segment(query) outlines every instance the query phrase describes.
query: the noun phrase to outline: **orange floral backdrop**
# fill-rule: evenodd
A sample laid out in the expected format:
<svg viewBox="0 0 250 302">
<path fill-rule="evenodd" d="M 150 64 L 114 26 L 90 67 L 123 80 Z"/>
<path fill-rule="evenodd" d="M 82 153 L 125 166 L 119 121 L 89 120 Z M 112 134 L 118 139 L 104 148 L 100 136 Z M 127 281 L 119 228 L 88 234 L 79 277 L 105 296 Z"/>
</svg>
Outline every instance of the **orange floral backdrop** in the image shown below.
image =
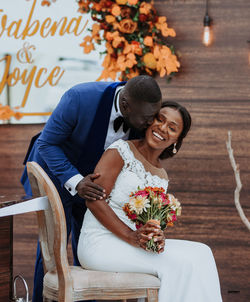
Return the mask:
<svg viewBox="0 0 250 302">
<path fill-rule="evenodd" d="M 102 64 L 103 70 L 101 74 L 97 80 L 105 80 L 109 79 L 116 80 L 127 80 L 141 74 L 148 74 L 153 76 L 158 73 L 162 77 L 166 76 L 169 80 L 177 72 L 180 64 L 175 54 L 174 47 L 168 43 L 167 38 L 176 36 L 174 29 L 168 27 L 166 16 L 158 16 L 152 0 L 146 0 L 142 1 L 138 0 L 78 0 L 78 11 L 83 14 L 90 13 L 92 18 L 95 22 L 89 30 L 89 34 L 84 37 L 83 41 L 80 45 L 83 49 L 84 53 L 89 53 L 94 50 L 96 44 L 105 44 L 105 51 L 101 53 L 104 57 Z M 24 113 L 18 112 L 18 108 L 11 109 L 8 105 L 4 106 L 0 105 L 0 120 L 8 120 L 12 117 L 19 119 L 26 115 L 48 115 L 51 113 Z M 41 0 L 41 6 L 49 6 L 57 0 Z"/>
<path fill-rule="evenodd" d="M 154 75 L 158 72 L 162 78 L 165 76 L 169 77 L 173 76 L 180 66 L 180 64 L 174 52 L 174 47 L 167 42 L 167 36 L 175 37 L 176 34 L 174 29 L 168 27 L 166 16 L 158 16 L 152 0 L 146 0 L 142 1 L 138 0 L 78 0 L 78 11 L 82 13 L 90 13 L 92 18 L 95 22 L 89 30 L 90 34 L 86 36 L 80 46 L 83 47 L 84 53 L 88 53 L 95 50 L 95 44 L 100 44 L 105 43 L 106 50 L 103 53 L 105 56 L 102 64 L 103 70 L 98 80 L 111 78 L 113 80 L 127 80 L 140 74 L 145 74 Z M 43 0 L 41 4 L 49 6 L 57 0 Z"/>
</svg>

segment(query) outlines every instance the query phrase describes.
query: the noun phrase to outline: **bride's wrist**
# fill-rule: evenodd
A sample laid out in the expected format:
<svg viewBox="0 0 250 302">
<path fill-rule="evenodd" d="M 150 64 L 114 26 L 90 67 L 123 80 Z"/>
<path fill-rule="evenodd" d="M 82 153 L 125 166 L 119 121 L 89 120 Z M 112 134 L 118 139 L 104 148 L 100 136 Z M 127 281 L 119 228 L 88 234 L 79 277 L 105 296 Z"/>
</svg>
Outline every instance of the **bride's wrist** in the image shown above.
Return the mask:
<svg viewBox="0 0 250 302">
<path fill-rule="evenodd" d="M 136 239 L 136 231 L 134 231 L 130 229 L 128 229 L 126 233 L 126 235 L 125 240 L 130 244 L 134 246 L 138 245 L 137 244 Z"/>
</svg>

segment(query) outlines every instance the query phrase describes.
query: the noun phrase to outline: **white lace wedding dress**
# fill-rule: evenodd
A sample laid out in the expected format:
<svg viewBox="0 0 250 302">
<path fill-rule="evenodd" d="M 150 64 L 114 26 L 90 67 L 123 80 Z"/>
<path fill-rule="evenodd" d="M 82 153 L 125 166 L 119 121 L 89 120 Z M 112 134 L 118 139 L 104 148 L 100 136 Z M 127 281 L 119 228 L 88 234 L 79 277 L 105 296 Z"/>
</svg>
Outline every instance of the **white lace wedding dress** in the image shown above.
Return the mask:
<svg viewBox="0 0 250 302">
<path fill-rule="evenodd" d="M 159 254 L 148 252 L 140 248 L 137 248 L 120 239 L 104 227 L 93 215 L 88 209 L 85 215 L 78 246 L 78 255 L 80 263 L 84 268 L 89 269 L 105 271 L 149 273 L 159 277 L 161 281 L 161 286 L 159 292 L 159 302 L 221 302 L 220 286 L 216 266 L 213 255 L 209 247 L 204 244 L 196 242 L 182 240 L 166 239 L 165 248 L 164 252 Z M 153 167 L 136 149 L 133 143 L 121 140 L 117 140 L 109 148 L 116 148 L 124 161 L 124 166 L 118 177 L 108 200 L 109 205 L 120 219 L 132 229 L 135 230 L 135 226 L 130 221 L 122 210 L 124 203 L 128 202 L 130 193 L 136 191 L 138 186 L 142 188 L 146 186 L 153 186 L 167 188 L 168 184 L 167 175 L 164 170 Z"/>
</svg>

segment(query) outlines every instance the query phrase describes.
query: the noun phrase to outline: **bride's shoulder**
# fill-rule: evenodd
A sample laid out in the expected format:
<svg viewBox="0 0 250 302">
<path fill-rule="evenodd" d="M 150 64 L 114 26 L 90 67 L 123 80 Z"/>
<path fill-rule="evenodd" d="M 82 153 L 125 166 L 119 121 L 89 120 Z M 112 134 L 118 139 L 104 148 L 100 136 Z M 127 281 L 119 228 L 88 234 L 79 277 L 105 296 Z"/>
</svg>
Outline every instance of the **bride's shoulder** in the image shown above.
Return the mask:
<svg viewBox="0 0 250 302">
<path fill-rule="evenodd" d="M 112 143 L 106 150 L 111 149 L 117 149 L 119 152 L 119 150 L 122 151 L 126 151 L 124 150 L 128 151 L 130 149 L 129 146 L 128 142 L 122 139 L 118 139 L 118 140 Z"/>
<path fill-rule="evenodd" d="M 106 150 L 106 151 L 114 149 L 116 149 L 124 161 L 128 161 L 132 159 L 133 154 L 130 149 L 128 142 L 124 140 L 120 139 L 111 144 Z"/>
</svg>

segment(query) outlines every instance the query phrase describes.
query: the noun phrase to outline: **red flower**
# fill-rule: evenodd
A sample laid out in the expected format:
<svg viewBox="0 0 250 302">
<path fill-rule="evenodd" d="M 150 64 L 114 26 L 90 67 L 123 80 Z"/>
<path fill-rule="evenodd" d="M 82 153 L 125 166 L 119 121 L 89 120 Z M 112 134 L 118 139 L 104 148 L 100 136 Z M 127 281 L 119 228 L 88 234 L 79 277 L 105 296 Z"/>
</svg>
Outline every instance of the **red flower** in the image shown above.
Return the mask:
<svg viewBox="0 0 250 302">
<path fill-rule="evenodd" d="M 140 224 L 136 224 L 136 229 L 138 229 L 142 227 L 143 225 L 141 222 Z"/>
<path fill-rule="evenodd" d="M 145 22 L 147 20 L 147 16 L 144 14 L 140 14 L 139 17 L 140 22 Z"/>
<path fill-rule="evenodd" d="M 111 7 L 113 4 L 113 2 L 108 0 L 105 2 L 106 6 L 107 7 Z"/>
</svg>

